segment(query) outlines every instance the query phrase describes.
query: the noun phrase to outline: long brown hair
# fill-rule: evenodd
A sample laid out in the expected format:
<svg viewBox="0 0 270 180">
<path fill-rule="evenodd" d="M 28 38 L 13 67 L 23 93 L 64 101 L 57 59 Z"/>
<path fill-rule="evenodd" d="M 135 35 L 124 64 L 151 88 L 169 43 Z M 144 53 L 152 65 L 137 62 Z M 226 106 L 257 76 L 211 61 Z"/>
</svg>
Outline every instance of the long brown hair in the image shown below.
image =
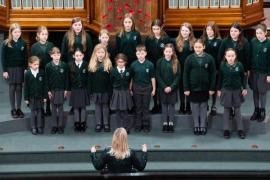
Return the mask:
<svg viewBox="0 0 270 180">
<path fill-rule="evenodd" d="M 165 37 L 163 36 L 166 36 L 167 35 L 163 28 L 163 24 L 161 20 L 160 19 L 156 19 L 152 21 L 151 28 L 151 33 L 149 37 L 152 38 L 156 37 L 155 36 L 152 29 L 153 26 L 157 26 L 160 27 L 161 31 L 160 33 L 161 39 Z"/>
<path fill-rule="evenodd" d="M 166 48 L 171 48 L 173 52 L 171 59 L 172 64 L 173 74 L 176 74 L 178 70 L 177 68 L 178 68 L 179 61 L 178 60 L 175 52 L 174 45 L 171 43 L 169 43 L 165 45 L 164 48 L 164 52 Z"/>
<path fill-rule="evenodd" d="M 131 31 L 135 31 L 136 30 L 135 25 L 135 21 L 133 15 L 130 13 L 126 13 L 124 16 L 123 23 L 122 21 L 122 26 L 119 33 L 119 37 L 122 37 L 124 34 L 125 33 L 124 20 L 127 18 L 131 19 L 132 23 Z"/>
<path fill-rule="evenodd" d="M 195 39 L 194 32 L 193 34 L 193 29 L 191 24 L 187 22 L 183 22 L 185 23 L 182 23 L 180 27 L 178 36 L 176 38 L 176 47 L 179 52 L 182 52 L 184 47 L 184 41 L 185 41 L 181 34 L 181 30 L 183 26 L 184 27 L 188 28 L 190 32 L 188 40 L 189 42 L 190 50 L 192 50 L 194 45 Z"/>
<path fill-rule="evenodd" d="M 123 128 L 117 128 L 114 132 L 112 140 L 112 146 L 110 152 L 109 150 L 109 154 L 113 156 L 117 159 L 123 159 L 130 156 L 130 150 L 128 144 L 128 138 L 126 130 Z"/>
<path fill-rule="evenodd" d="M 208 39 L 207 33 L 206 31 L 207 27 L 211 27 L 212 31 L 213 29 L 214 34 L 214 38 L 219 39 L 221 39 L 219 28 L 215 21 L 209 21 L 205 27 L 204 28 L 202 37 L 201 37 L 204 42 Z"/>
<path fill-rule="evenodd" d="M 82 18 L 76 17 L 72 19 L 70 28 L 67 32 L 68 48 L 69 52 L 73 52 L 74 51 L 74 47 L 73 47 L 75 39 L 75 33 L 72 27 L 73 24 L 79 22 L 81 22 L 82 26 L 81 34 L 82 40 L 83 53 L 84 52 L 85 52 L 87 48 L 86 45 L 86 31 L 84 29 L 83 23 L 81 19 Z"/>
<path fill-rule="evenodd" d="M 238 29 L 240 33 L 238 39 L 237 38 L 237 43 L 236 47 L 240 49 L 243 47 L 243 40 L 244 38 L 242 30 L 240 23 L 236 22 L 235 22 L 231 24 L 230 29 L 230 31 L 232 27 L 233 28 Z M 232 39 L 230 33 L 229 34 L 228 38 L 231 39 Z"/>
<path fill-rule="evenodd" d="M 12 47 L 11 44 L 11 43 L 13 39 L 12 32 L 16 29 L 17 29 L 21 30 L 21 26 L 17 23 L 13 23 L 10 25 L 8 37 L 5 41 L 5 46 L 7 43 L 8 47 Z"/>
</svg>

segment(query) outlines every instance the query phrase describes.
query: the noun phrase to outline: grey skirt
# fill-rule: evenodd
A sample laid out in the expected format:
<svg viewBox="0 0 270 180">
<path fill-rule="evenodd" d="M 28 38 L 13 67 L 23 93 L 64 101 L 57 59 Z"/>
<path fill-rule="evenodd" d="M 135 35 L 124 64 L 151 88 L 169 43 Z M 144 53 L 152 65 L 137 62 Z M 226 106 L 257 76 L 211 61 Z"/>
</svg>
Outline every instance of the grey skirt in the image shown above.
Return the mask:
<svg viewBox="0 0 270 180">
<path fill-rule="evenodd" d="M 244 97 L 242 95 L 241 90 L 230 90 L 222 89 L 221 92 L 220 101 L 221 105 L 228 108 L 231 107 L 240 107 L 241 105 L 244 101 Z"/>
<path fill-rule="evenodd" d="M 94 93 L 91 99 L 92 99 L 94 103 L 103 104 L 109 103 L 110 98 L 109 93 Z"/>
<path fill-rule="evenodd" d="M 177 101 L 177 90 L 175 90 L 169 93 L 165 93 L 163 89 L 159 94 L 160 94 L 160 100 L 162 104 L 175 104 Z"/>
<path fill-rule="evenodd" d="M 270 88 L 270 83 L 267 83 L 267 74 L 264 74 L 255 72 L 251 72 L 249 78 L 249 84 L 251 89 L 260 93 L 266 93 Z"/>
<path fill-rule="evenodd" d="M 8 80 L 9 84 L 19 84 L 24 82 L 24 68 L 22 67 L 9 67 L 7 71 L 8 71 L 9 78 Z"/>
<path fill-rule="evenodd" d="M 65 99 L 64 96 L 64 90 L 55 90 L 57 91 L 52 91 L 52 96 L 51 103 L 56 105 L 60 104 L 64 104 Z"/>
<path fill-rule="evenodd" d="M 69 102 L 70 106 L 75 107 L 73 108 L 78 108 L 85 107 L 90 104 L 90 99 L 86 88 L 81 88 L 79 89 L 72 89 L 71 91 L 70 100 Z"/>
<path fill-rule="evenodd" d="M 127 109 L 131 110 L 133 106 L 133 103 L 132 98 L 128 90 L 113 90 L 112 99 L 111 97 L 111 102 L 110 106 L 111 110 L 129 110 Z"/>
<path fill-rule="evenodd" d="M 43 100 L 41 99 L 33 99 L 35 98 L 29 100 L 29 108 L 32 110 L 30 111 L 38 110 L 43 108 Z"/>
</svg>

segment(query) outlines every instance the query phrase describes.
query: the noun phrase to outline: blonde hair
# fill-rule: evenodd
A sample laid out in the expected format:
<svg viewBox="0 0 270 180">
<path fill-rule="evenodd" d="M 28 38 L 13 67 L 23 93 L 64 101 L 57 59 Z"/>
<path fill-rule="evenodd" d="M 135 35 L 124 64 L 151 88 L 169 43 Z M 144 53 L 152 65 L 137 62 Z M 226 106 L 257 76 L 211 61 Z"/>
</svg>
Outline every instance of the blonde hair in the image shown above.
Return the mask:
<svg viewBox="0 0 270 180">
<path fill-rule="evenodd" d="M 196 39 L 195 38 L 193 31 L 192 25 L 189 23 L 185 22 L 181 24 L 179 31 L 179 33 L 176 39 L 176 46 L 178 51 L 181 52 L 183 51 L 184 45 L 184 41 L 185 41 L 182 35 L 181 36 L 181 31 L 182 27 L 184 27 L 188 28 L 190 32 L 188 40 L 189 42 L 190 50 L 194 49 L 193 48 L 194 43 Z"/>
<path fill-rule="evenodd" d="M 108 30 L 106 29 L 101 29 L 101 30 L 99 34 L 99 41 L 101 37 L 104 33 L 105 34 L 108 35 L 109 38 L 109 34 Z"/>
<path fill-rule="evenodd" d="M 94 49 L 88 66 L 88 70 L 91 72 L 96 72 L 98 63 L 97 64 L 98 60 L 96 54 L 98 50 L 103 49 L 105 52 L 105 57 L 104 57 L 102 62 L 104 66 L 104 71 L 109 72 L 112 67 L 112 64 L 109 58 L 109 53 L 108 55 L 107 48 L 102 44 L 97 44 Z"/>
<path fill-rule="evenodd" d="M 48 30 L 46 26 L 39 26 L 37 30 L 36 36 L 36 40 L 39 41 L 40 40 L 39 35 L 43 30 L 48 32 L 48 34 L 49 34 Z"/>
<path fill-rule="evenodd" d="M 128 144 L 128 139 L 126 130 L 123 128 L 117 128 L 114 132 L 112 140 L 112 146 L 110 151 L 109 152 L 110 155 L 115 157 L 117 159 L 123 159 L 130 156 L 130 150 Z"/>
<path fill-rule="evenodd" d="M 39 63 L 40 61 L 39 57 L 35 56 L 32 56 L 28 58 L 28 62 L 29 64 L 33 64 L 33 63 L 38 61 Z"/>
<path fill-rule="evenodd" d="M 164 50 L 164 52 L 166 48 L 171 48 L 173 52 L 171 60 L 172 64 L 173 74 L 176 74 L 178 70 L 178 65 L 179 61 L 178 60 L 175 52 L 174 45 L 171 43 L 169 43 L 165 45 Z"/>
<path fill-rule="evenodd" d="M 121 29 L 119 33 L 119 37 L 122 37 L 124 35 L 125 29 L 124 24 L 124 20 L 127 18 L 131 19 L 132 23 L 131 31 L 135 31 L 136 30 L 135 27 L 135 21 L 132 14 L 131 13 L 127 13 L 124 15 L 124 19 L 123 20 Z"/>
<path fill-rule="evenodd" d="M 7 43 L 8 47 L 12 47 L 11 44 L 11 43 L 13 39 L 12 32 L 16 29 L 17 29 L 21 30 L 21 26 L 17 23 L 13 23 L 10 25 L 8 37 L 5 41 L 5 46 Z"/>
</svg>

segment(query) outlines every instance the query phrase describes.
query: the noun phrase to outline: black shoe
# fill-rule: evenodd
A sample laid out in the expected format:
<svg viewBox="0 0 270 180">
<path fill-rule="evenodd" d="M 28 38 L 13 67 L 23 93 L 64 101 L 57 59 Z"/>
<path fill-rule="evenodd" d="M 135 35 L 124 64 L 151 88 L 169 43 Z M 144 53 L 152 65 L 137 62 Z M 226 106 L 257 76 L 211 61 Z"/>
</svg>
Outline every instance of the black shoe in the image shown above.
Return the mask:
<svg viewBox="0 0 270 180">
<path fill-rule="evenodd" d="M 11 112 L 11 116 L 14 118 L 18 118 L 18 115 L 16 110 L 14 109 L 12 109 Z"/>
<path fill-rule="evenodd" d="M 229 139 L 231 135 L 229 130 L 224 130 L 224 134 L 223 135 L 225 139 Z"/>
<path fill-rule="evenodd" d="M 255 121 L 258 120 L 259 122 L 260 116 L 260 109 L 256 107 L 254 111 L 254 112 L 250 118 L 251 121 Z"/>
<path fill-rule="evenodd" d="M 163 124 L 162 130 L 163 132 L 167 132 L 168 130 L 168 124 Z"/>
<path fill-rule="evenodd" d="M 174 132 L 174 125 L 173 124 L 169 124 L 168 128 L 168 132 L 172 132 L 170 133 Z"/>
<path fill-rule="evenodd" d="M 38 133 L 37 129 L 36 128 L 32 128 L 31 131 L 31 132 L 33 135 L 37 135 Z"/>
<path fill-rule="evenodd" d="M 69 112 L 70 115 L 73 115 L 74 113 L 74 108 L 72 106 Z"/>
<path fill-rule="evenodd" d="M 179 111 L 180 114 L 186 114 L 185 106 L 186 105 L 181 103 Z"/>
<path fill-rule="evenodd" d="M 217 113 L 217 109 L 214 105 L 213 107 L 211 107 L 210 115 L 215 116 Z"/>
<path fill-rule="evenodd" d="M 52 127 L 51 132 L 51 134 L 57 134 L 55 133 L 59 130 L 58 129 L 57 127 Z"/>
<path fill-rule="evenodd" d="M 81 122 L 80 125 L 80 131 L 85 132 L 87 127 L 86 122 Z"/>
<path fill-rule="evenodd" d="M 42 128 L 38 128 L 37 130 L 38 134 L 43 134 L 44 133 L 44 129 Z"/>
<path fill-rule="evenodd" d="M 80 123 L 79 122 L 75 122 L 74 125 L 74 130 L 75 132 L 79 132 L 81 129 Z"/>
<path fill-rule="evenodd" d="M 263 122 L 265 120 L 266 114 L 265 108 L 261 108 L 259 114 L 258 122 Z"/>
<path fill-rule="evenodd" d="M 96 133 L 97 132 L 100 132 L 102 129 L 102 125 L 98 124 L 97 124 L 95 128 Z"/>
<path fill-rule="evenodd" d="M 63 134 L 64 132 L 64 128 L 62 127 L 58 127 L 58 132 L 57 130 L 58 134 Z"/>
<path fill-rule="evenodd" d="M 194 135 L 200 135 L 200 128 L 198 127 L 194 127 L 193 131 Z"/>
<path fill-rule="evenodd" d="M 244 131 L 243 130 L 239 130 L 238 133 L 239 138 L 244 139 L 245 139 L 246 136 Z"/>
<path fill-rule="evenodd" d="M 20 118 L 24 118 L 24 113 L 20 110 L 22 109 L 17 109 L 16 112 L 18 117 Z"/>
<path fill-rule="evenodd" d="M 207 133 L 207 128 L 205 127 L 201 127 L 200 130 L 200 135 L 206 135 Z"/>
<path fill-rule="evenodd" d="M 104 127 L 104 132 L 110 132 L 111 130 L 110 125 L 109 124 L 105 124 Z"/>
<path fill-rule="evenodd" d="M 154 114 L 160 113 L 160 110 L 158 105 L 156 105 L 152 108 L 151 113 Z"/>
</svg>

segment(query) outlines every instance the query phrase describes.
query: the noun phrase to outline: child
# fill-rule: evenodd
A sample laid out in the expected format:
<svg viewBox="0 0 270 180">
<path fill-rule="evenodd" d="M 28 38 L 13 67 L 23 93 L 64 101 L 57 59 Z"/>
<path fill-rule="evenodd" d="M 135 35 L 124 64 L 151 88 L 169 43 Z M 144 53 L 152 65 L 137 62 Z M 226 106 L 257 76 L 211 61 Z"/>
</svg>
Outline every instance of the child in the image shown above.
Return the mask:
<svg viewBox="0 0 270 180">
<path fill-rule="evenodd" d="M 115 55 L 115 51 L 113 46 L 112 45 L 109 41 L 109 37 L 110 39 L 108 31 L 106 29 L 102 29 L 99 34 L 99 42 L 102 44 L 106 47 L 107 47 L 107 50 L 109 54 L 109 58 L 112 59 L 114 59 Z"/>
<path fill-rule="evenodd" d="M 81 19 L 82 18 L 76 17 L 72 19 L 70 28 L 66 33 L 63 38 L 61 47 L 62 59 L 67 63 L 72 60 L 74 60 L 74 57 L 73 57 L 75 49 L 81 49 L 84 54 L 84 60 L 87 61 L 90 59 L 92 51 L 92 41 L 90 36 L 84 29 L 83 23 Z"/>
<path fill-rule="evenodd" d="M 156 68 L 156 64 L 159 59 L 163 57 L 163 52 L 165 45 L 166 44 L 170 42 L 170 40 L 166 33 L 163 29 L 163 25 L 161 20 L 157 19 L 156 19 L 152 22 L 151 27 L 151 35 L 147 37 L 146 36 L 145 44 L 147 51 L 147 59 L 149 59 L 154 65 Z M 154 106 L 151 111 L 153 113 L 159 113 L 161 109 L 159 102 L 158 93 L 153 97 L 154 101 Z"/>
<path fill-rule="evenodd" d="M 113 69 L 110 76 L 113 89 L 113 92 L 111 100 L 111 106 L 110 106 L 112 110 L 116 110 L 116 119 L 121 121 L 121 127 L 124 127 L 129 134 L 130 122 L 129 124 L 128 113 L 127 109 L 131 110 L 133 103 L 129 90 L 129 86 L 131 79 L 130 72 L 128 68 L 127 69 L 125 65 L 127 61 L 127 57 L 123 54 L 121 53 L 117 55 L 115 59 L 116 68 Z"/>
<path fill-rule="evenodd" d="M 67 97 L 68 83 L 68 68 L 65 62 L 60 61 L 61 56 L 59 48 L 55 47 L 53 47 L 50 53 L 52 60 L 51 62 L 46 65 L 45 69 L 46 85 L 46 89 L 48 93 L 48 96 L 51 102 L 52 110 L 52 126 L 51 133 L 54 134 L 57 132 L 60 134 L 64 134 L 64 129 L 63 125 L 64 117 L 63 105 L 66 97 Z"/>
<path fill-rule="evenodd" d="M 76 49 L 74 53 L 74 57 L 75 61 L 71 62 L 69 62 L 69 75 L 71 91 L 70 100 L 70 104 L 74 109 L 74 130 L 76 131 L 80 131 L 84 132 L 86 129 L 86 121 L 87 119 L 86 106 L 90 104 L 88 93 L 87 91 L 88 75 L 87 67 L 88 65 L 86 61 L 83 61 L 84 55 L 80 49 Z"/>
<path fill-rule="evenodd" d="M 99 44 L 95 46 L 93 53 L 88 66 L 89 76 L 89 84 L 88 82 L 90 94 L 93 94 L 93 100 L 95 104 L 95 112 L 96 126 L 94 131 L 99 132 L 104 128 L 105 133 L 110 131 L 109 112 L 109 99 L 111 91 L 110 75 L 110 71 L 112 67 L 112 65 L 108 54 L 107 49 L 104 45 L 100 44 Z"/>
<path fill-rule="evenodd" d="M 180 63 L 179 63 L 175 53 L 173 44 L 170 43 L 165 45 L 164 50 L 164 57 L 157 61 L 156 76 L 159 86 L 158 86 L 162 108 L 163 131 L 164 132 L 173 132 L 174 130 L 174 122 L 175 108 L 175 104 L 177 101 L 177 89 L 179 84 L 180 76 Z"/>
<path fill-rule="evenodd" d="M 48 41 L 48 30 L 46 26 L 39 26 L 37 31 L 36 38 L 37 42 L 32 45 L 31 52 L 32 56 L 37 56 L 40 60 L 40 64 L 39 68 L 43 70 L 44 72 L 46 64 L 50 62 L 51 61 L 50 52 L 53 47 L 54 47 L 53 43 Z M 51 114 L 50 104 L 49 97 L 46 101 L 46 111 L 45 115 L 50 116 Z"/>
<path fill-rule="evenodd" d="M 8 38 L 4 41 L 2 49 L 2 62 L 3 74 L 3 78 L 9 82 L 9 97 L 11 108 L 11 116 L 14 118 L 23 118 L 24 114 L 21 110 L 22 90 L 22 86 L 24 79 L 24 72 L 27 68 L 27 48 L 26 43 L 21 37 L 21 28 L 19 24 L 15 23 L 12 23 L 9 29 L 9 33 Z M 15 104 L 16 102 L 16 106 L 15 108 Z"/>
<path fill-rule="evenodd" d="M 219 29 L 216 23 L 210 20 L 204 29 L 202 37 L 203 40 L 205 45 L 205 49 L 204 51 L 209 54 L 214 58 L 215 62 L 217 75 L 216 76 L 216 83 L 217 85 L 219 66 L 220 68 L 220 63 L 217 58 L 219 49 L 222 41 L 220 36 Z M 212 115 L 216 115 L 217 110 L 216 105 L 216 92 L 212 97 L 212 102 L 210 114 Z"/>
<path fill-rule="evenodd" d="M 192 113 L 194 124 L 194 135 L 205 135 L 207 132 L 207 102 L 210 96 L 214 94 L 215 86 L 215 81 L 216 73 L 215 64 L 214 60 L 212 56 L 204 52 L 204 47 L 205 49 L 204 43 L 202 39 L 196 39 L 194 46 L 194 53 L 188 56 L 185 62 L 184 75 L 183 80 L 184 78 L 184 92 L 186 96 L 188 96 L 191 102 Z"/>
<path fill-rule="evenodd" d="M 37 56 L 31 56 L 28 61 L 29 63 L 29 69 L 25 74 L 24 95 L 24 99 L 26 104 L 28 104 L 31 110 L 31 131 L 33 135 L 42 134 L 43 134 L 44 123 L 43 121 L 42 114 L 43 102 L 46 102 L 46 97 L 47 97 L 45 89 L 45 77 L 44 70 L 40 69 L 39 70 L 40 60 Z"/>
<path fill-rule="evenodd" d="M 136 53 L 135 55 L 136 50 L 136 46 L 141 43 L 141 37 L 139 32 L 137 30 L 136 32 L 134 20 L 132 14 L 128 13 L 126 14 L 125 14 L 122 26 L 122 28 L 119 33 L 116 34 L 116 53 L 121 53 L 125 54 L 128 58 L 128 62 L 127 65 L 129 66 L 132 62 L 136 60 Z"/>
<path fill-rule="evenodd" d="M 267 99 L 267 90 L 269 90 L 270 76 L 270 41 L 267 37 L 267 28 L 265 24 L 259 24 L 256 28 L 256 36 L 251 42 L 251 70 L 249 78 L 251 86 L 251 88 L 253 91 L 253 98 L 255 109 L 253 114 L 250 119 L 251 120 L 257 120 L 260 122 L 264 121 L 265 119 L 266 114 L 265 110 Z"/>
<path fill-rule="evenodd" d="M 155 96 L 156 86 L 154 71 L 154 65 L 150 61 L 145 58 L 147 54 L 145 45 L 138 45 L 136 48 L 136 55 L 138 59 L 131 64 L 131 69 L 130 67 L 132 81 L 130 86 L 130 90 L 133 95 L 135 103 L 136 109 L 135 131 L 138 132 L 142 130 L 142 128 L 144 132 L 149 132 L 150 130 L 150 125 L 149 108 L 151 96 Z"/>
<path fill-rule="evenodd" d="M 222 62 L 220 68 L 220 72 L 219 79 L 217 95 L 220 97 L 221 105 L 225 106 L 224 107 L 223 121 L 224 129 L 224 134 L 223 134 L 225 139 L 229 139 L 231 135 L 230 118 L 230 111 L 232 107 L 234 107 L 236 122 L 237 123 L 238 135 L 241 139 L 245 139 L 245 133 L 243 129 L 243 121 L 241 117 L 241 113 L 240 108 L 241 104 L 244 100 L 243 96 L 247 96 L 245 71 L 242 63 L 236 60 L 237 56 L 236 54 L 236 50 L 230 48 L 225 51 L 225 58 L 226 62 Z"/>
<path fill-rule="evenodd" d="M 179 89 L 180 101 L 180 106 L 179 113 L 186 114 L 191 114 L 191 109 L 189 99 L 184 95 L 183 82 L 183 78 L 184 66 L 186 59 L 189 55 L 193 53 L 193 47 L 195 40 L 192 27 L 190 23 L 184 22 L 186 23 L 181 24 L 180 28 L 179 33 L 175 40 L 176 52 L 177 57 L 180 62 L 181 68 L 181 72 Z"/>
</svg>

